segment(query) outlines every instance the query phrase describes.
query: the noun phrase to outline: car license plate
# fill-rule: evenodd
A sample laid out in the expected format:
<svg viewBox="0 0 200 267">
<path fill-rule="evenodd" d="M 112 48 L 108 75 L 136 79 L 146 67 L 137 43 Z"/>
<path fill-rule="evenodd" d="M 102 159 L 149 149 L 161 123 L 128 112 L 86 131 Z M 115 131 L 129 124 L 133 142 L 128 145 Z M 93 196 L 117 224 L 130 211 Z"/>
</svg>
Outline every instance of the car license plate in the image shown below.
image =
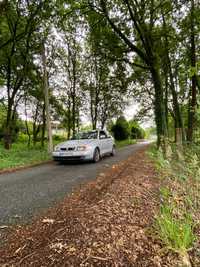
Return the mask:
<svg viewBox="0 0 200 267">
<path fill-rule="evenodd" d="M 61 152 L 60 151 L 59 156 L 72 156 L 72 153 L 70 152 Z"/>
</svg>

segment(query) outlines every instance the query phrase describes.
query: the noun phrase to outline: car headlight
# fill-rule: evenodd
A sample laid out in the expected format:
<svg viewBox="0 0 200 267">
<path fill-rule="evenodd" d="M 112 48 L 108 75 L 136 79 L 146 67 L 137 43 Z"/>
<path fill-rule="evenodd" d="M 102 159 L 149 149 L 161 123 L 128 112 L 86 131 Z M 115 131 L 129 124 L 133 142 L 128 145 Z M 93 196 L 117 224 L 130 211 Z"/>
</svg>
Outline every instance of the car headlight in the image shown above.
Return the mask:
<svg viewBox="0 0 200 267">
<path fill-rule="evenodd" d="M 60 147 L 59 146 L 55 146 L 54 149 L 54 151 L 59 151 L 60 149 Z"/>
<path fill-rule="evenodd" d="M 77 147 L 77 151 L 84 151 L 88 150 L 89 146 L 83 145 L 84 146 L 79 146 Z"/>
</svg>

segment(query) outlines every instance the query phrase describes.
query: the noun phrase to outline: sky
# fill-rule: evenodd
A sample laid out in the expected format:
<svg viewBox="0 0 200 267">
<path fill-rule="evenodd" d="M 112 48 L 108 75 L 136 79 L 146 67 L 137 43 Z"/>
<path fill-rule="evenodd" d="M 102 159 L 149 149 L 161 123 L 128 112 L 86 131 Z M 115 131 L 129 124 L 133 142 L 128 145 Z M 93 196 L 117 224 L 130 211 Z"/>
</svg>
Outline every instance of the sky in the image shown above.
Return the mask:
<svg viewBox="0 0 200 267">
<path fill-rule="evenodd" d="M 136 115 L 140 108 L 140 104 L 135 102 L 132 100 L 126 107 L 123 114 L 127 120 L 129 120 L 133 119 L 135 115 Z M 141 125 L 143 128 L 147 128 L 155 125 L 154 124 L 153 118 L 147 121 L 142 122 Z M 21 119 L 25 120 L 26 118 L 24 111 L 24 106 L 20 105 L 19 105 L 18 109 L 19 115 Z M 91 122 L 90 119 L 88 115 L 82 115 L 81 120 L 84 125 L 88 125 L 92 123 Z M 1 88 L 1 91 L 0 98 L 7 95 L 4 88 Z"/>
<path fill-rule="evenodd" d="M 140 104 L 137 103 L 133 101 L 127 105 L 125 109 L 123 114 L 127 120 L 129 120 L 133 119 L 135 115 L 136 115 L 140 108 Z M 141 123 L 141 126 L 144 128 L 148 128 L 154 126 L 154 124 L 153 117 L 152 119 L 148 119 L 148 121 L 145 121 Z M 89 119 L 88 115 L 84 116 L 83 114 L 81 119 L 83 124 L 86 125 L 90 125 L 91 123 L 90 119 Z"/>
<path fill-rule="evenodd" d="M 140 108 L 140 104 L 136 103 L 137 102 L 132 101 L 132 103 L 125 108 L 124 115 L 127 120 L 133 119 L 135 115 L 136 115 Z M 145 121 L 141 123 L 141 125 L 143 128 L 147 128 L 155 125 L 154 124 L 153 117 L 152 119 L 148 119 L 148 121 Z"/>
</svg>

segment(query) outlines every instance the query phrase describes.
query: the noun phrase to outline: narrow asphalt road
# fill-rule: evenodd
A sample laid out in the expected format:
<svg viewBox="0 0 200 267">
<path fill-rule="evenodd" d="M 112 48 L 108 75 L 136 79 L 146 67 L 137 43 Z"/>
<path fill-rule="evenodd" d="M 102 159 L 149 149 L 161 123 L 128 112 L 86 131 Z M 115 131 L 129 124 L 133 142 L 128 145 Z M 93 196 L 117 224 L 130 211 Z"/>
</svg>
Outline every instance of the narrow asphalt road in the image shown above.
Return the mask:
<svg viewBox="0 0 200 267">
<path fill-rule="evenodd" d="M 70 163 L 61 165 L 57 163 L 44 164 L 40 166 L 18 171 L 13 173 L 1 174 L 0 177 L 0 225 L 11 225 L 29 222 L 33 216 L 40 214 L 43 211 L 60 201 L 76 187 L 88 181 L 96 178 L 96 176 L 107 168 L 118 162 L 123 160 L 145 145 L 147 143 L 139 143 L 139 144 L 128 146 L 120 149 L 119 148 L 115 157 L 108 157 L 96 164 L 90 163 Z"/>
</svg>

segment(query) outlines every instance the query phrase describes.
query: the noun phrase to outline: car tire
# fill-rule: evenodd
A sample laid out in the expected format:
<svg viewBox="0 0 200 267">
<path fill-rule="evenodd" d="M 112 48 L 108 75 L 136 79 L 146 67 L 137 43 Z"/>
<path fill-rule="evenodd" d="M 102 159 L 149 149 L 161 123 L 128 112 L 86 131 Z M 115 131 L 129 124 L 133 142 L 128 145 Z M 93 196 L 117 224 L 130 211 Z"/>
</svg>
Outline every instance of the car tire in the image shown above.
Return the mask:
<svg viewBox="0 0 200 267">
<path fill-rule="evenodd" d="M 115 156 L 116 154 L 116 149 L 114 145 L 112 148 L 111 156 Z"/>
<path fill-rule="evenodd" d="M 93 162 L 96 163 L 100 161 L 100 152 L 98 148 L 95 148 L 93 156 Z"/>
</svg>

